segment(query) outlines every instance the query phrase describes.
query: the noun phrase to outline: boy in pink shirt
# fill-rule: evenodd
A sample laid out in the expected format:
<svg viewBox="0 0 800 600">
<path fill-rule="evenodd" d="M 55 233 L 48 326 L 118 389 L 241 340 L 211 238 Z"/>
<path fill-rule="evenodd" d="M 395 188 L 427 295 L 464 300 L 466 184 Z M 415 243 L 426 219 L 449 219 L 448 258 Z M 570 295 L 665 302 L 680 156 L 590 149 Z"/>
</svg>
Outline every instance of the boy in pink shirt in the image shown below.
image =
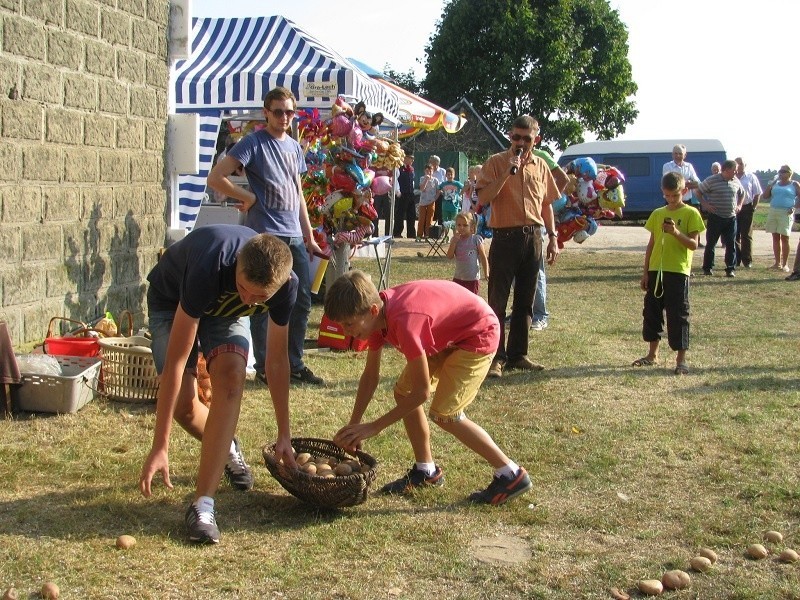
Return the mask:
<svg viewBox="0 0 800 600">
<path fill-rule="evenodd" d="M 488 371 L 499 342 L 499 322 L 494 312 L 483 299 L 450 280 L 419 280 L 378 292 L 368 275 L 358 270 L 353 270 L 336 280 L 325 296 L 325 313 L 329 318 L 341 324 L 347 335 L 367 340 L 369 349 L 349 424 L 338 431 L 333 440 L 349 452 L 360 447 L 363 441 L 402 419 L 414 452 L 416 463 L 403 477 L 384 486 L 380 491 L 391 494 L 407 494 L 420 487 L 444 485 L 443 471 L 434 461 L 430 444 L 430 431 L 423 407 L 426 400 L 432 398 L 429 413 L 432 421 L 489 462 L 494 469 L 493 481 L 485 490 L 473 493 L 469 498 L 472 502 L 498 505 L 529 490 L 532 485 L 526 470 L 507 458 L 485 430 L 465 416 L 464 410 L 474 399 Z M 407 364 L 394 387 L 395 407 L 373 421 L 362 423 L 362 418 L 379 383 L 382 347 L 389 343 L 405 356 Z"/>
</svg>

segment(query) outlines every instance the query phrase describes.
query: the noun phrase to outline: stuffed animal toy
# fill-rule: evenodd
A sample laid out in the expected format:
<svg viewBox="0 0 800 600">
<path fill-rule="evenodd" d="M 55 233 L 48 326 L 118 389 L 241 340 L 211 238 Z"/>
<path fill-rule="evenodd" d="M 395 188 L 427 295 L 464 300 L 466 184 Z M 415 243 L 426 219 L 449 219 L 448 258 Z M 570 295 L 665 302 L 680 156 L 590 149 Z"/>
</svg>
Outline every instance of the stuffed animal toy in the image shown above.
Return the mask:
<svg viewBox="0 0 800 600">
<path fill-rule="evenodd" d="M 617 217 L 621 218 L 623 214 L 622 208 L 625 206 L 625 199 L 623 186 L 618 183 L 613 189 L 606 188 L 600 191 L 598 203 L 601 208 L 612 211 Z"/>
</svg>

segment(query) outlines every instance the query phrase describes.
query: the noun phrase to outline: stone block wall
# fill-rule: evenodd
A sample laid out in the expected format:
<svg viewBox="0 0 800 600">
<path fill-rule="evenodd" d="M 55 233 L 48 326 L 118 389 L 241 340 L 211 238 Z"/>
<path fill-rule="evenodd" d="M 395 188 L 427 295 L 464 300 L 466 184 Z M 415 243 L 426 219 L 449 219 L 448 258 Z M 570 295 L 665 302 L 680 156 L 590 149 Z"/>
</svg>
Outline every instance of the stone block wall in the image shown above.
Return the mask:
<svg viewBox="0 0 800 600">
<path fill-rule="evenodd" d="M 134 313 L 137 328 L 143 321 L 145 278 L 164 242 L 168 207 L 165 170 L 165 149 L 169 76 L 168 57 L 169 0 L 0 0 L 0 319 L 7 321 L 15 349 L 28 349 L 43 339 L 50 319 L 56 315 L 89 323 L 110 309 L 117 316 L 124 308 Z"/>
</svg>

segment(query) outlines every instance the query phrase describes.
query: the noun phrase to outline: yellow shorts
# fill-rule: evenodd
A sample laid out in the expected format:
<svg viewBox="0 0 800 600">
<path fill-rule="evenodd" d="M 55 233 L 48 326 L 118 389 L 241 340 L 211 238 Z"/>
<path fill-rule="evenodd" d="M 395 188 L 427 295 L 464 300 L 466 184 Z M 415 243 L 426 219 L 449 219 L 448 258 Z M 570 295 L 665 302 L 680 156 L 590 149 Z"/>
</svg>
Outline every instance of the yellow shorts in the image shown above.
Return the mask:
<svg viewBox="0 0 800 600">
<path fill-rule="evenodd" d="M 481 354 L 456 348 L 451 348 L 427 358 L 431 381 L 432 399 L 429 411 L 430 417 L 435 421 L 454 422 L 464 418 L 464 409 L 474 400 L 491 365 L 493 354 Z M 411 392 L 411 380 L 405 368 L 396 382 L 394 390 L 397 395 L 408 396 Z"/>
</svg>

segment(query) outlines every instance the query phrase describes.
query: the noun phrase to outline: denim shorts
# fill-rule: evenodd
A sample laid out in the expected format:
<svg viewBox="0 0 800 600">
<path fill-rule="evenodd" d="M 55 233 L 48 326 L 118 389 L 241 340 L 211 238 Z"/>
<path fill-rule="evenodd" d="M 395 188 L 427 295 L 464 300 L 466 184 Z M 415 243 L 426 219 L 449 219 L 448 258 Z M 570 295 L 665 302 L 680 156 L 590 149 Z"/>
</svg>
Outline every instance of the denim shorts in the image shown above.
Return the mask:
<svg viewBox="0 0 800 600">
<path fill-rule="evenodd" d="M 242 356 L 247 360 L 249 355 L 249 331 L 247 325 L 239 317 L 202 317 L 199 322 L 198 334 L 185 366 L 185 370 L 195 370 L 197 366 L 198 351 L 202 350 L 205 358 L 209 363 L 214 356 L 224 352 L 233 352 Z M 175 315 L 174 311 L 152 311 L 149 315 L 149 327 L 152 338 L 151 348 L 156 369 L 160 375 L 163 371 L 171 329 Z"/>
</svg>

